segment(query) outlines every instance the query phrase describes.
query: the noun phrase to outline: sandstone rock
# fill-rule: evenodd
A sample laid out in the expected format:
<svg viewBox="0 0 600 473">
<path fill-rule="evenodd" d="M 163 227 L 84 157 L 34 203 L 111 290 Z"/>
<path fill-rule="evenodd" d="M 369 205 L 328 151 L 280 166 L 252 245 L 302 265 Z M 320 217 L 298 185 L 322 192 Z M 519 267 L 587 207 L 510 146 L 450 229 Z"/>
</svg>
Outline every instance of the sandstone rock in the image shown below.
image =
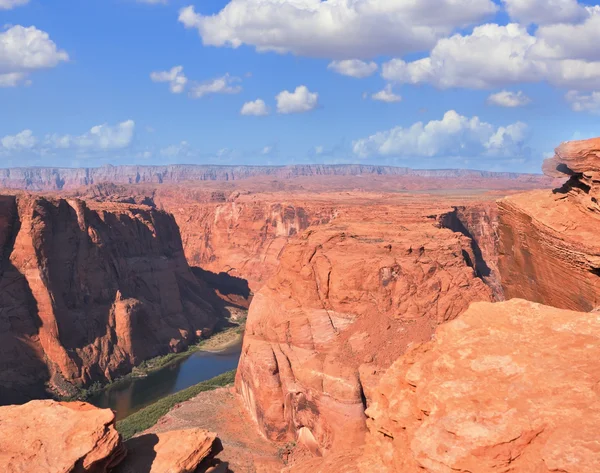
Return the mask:
<svg viewBox="0 0 600 473">
<path fill-rule="evenodd" d="M 436 226 L 437 216 L 448 211 L 413 202 L 411 206 L 358 209 L 340 213 L 333 223 L 316 227 L 288 244 L 282 254 L 279 272 L 256 295 L 250 310 L 236 384 L 249 410 L 261 429 L 269 438 L 279 440 L 296 438 L 317 454 L 361 443 L 365 427 L 364 410 L 372 380 L 366 372 L 386 368 L 402 354 L 411 343 L 429 340 L 436 326 L 456 317 L 474 301 L 492 299 L 491 291 L 468 264 L 464 249 L 468 244 L 465 236 Z M 375 360 L 359 373 L 359 368 L 370 355 Z"/>
<path fill-rule="evenodd" d="M 600 353 L 600 318 L 597 313 L 581 313 L 561 310 L 521 300 L 514 300 L 498 304 L 476 303 L 456 320 L 438 328 L 435 339 L 412 350 L 394 364 L 383 377 L 367 411 L 369 430 L 365 450 L 376 453 L 377 468 L 365 471 L 416 473 L 448 473 L 452 471 L 536 473 L 562 472 L 569 473 L 595 473 L 600 471 L 600 400 L 598 388 L 600 370 L 596 361 Z"/>
<path fill-rule="evenodd" d="M 571 141 L 561 144 L 556 150 L 555 156 L 545 161 L 543 165 L 543 170 L 546 175 L 557 178 L 564 178 L 565 175 L 570 175 L 578 173 L 595 172 L 600 172 L 600 138 L 585 140 Z"/>
<path fill-rule="evenodd" d="M 189 473 L 205 471 L 209 466 L 207 462 L 206 469 L 196 470 L 203 461 L 219 452 L 218 442 L 214 433 L 199 429 L 188 429 L 155 434 L 146 434 L 129 440 L 125 443 L 128 453 L 126 459 L 115 468 L 112 473 Z"/>
<path fill-rule="evenodd" d="M 193 276 L 185 259 L 177 226 L 172 216 L 156 209 L 120 204 L 87 203 L 76 199 L 67 200 L 24 195 L 19 197 L 5 196 L 0 199 L 0 219 L 4 224 L 0 231 L 3 259 L 0 266 L 0 398 L 0 404 L 20 402 L 43 395 L 45 382 L 61 393 L 68 394 L 73 385 L 85 386 L 97 381 L 111 380 L 148 358 L 173 351 L 179 351 L 194 340 L 196 329 L 214 326 L 219 316 L 208 299 L 208 290 Z"/>
<path fill-rule="evenodd" d="M 518 297 L 570 310 L 590 311 L 596 307 L 600 298 L 600 242 L 597 237 L 600 226 L 600 207 L 597 202 L 600 195 L 600 179 L 596 176 L 600 161 L 598 154 L 600 139 L 566 143 L 558 148 L 555 157 L 544 164 L 544 171 L 554 176 L 561 175 L 569 180 L 563 187 L 554 191 L 539 191 L 507 197 L 499 202 L 499 268 L 506 298 Z"/>
<path fill-rule="evenodd" d="M 114 427 L 114 413 L 109 410 L 101 410 L 85 403 L 62 403 L 51 401 L 33 401 L 25 405 L 0 407 L 0 470 L 4 473 L 53 473 L 76 472 L 103 473 L 108 472 L 124 458 L 125 451 L 119 435 Z"/>
</svg>

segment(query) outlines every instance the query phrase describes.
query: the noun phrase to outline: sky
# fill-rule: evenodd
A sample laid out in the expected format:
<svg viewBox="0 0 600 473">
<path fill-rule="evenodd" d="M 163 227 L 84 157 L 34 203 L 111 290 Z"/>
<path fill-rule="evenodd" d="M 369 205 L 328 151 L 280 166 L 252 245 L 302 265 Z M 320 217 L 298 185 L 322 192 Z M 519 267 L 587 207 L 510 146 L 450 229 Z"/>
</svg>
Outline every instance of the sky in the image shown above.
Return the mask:
<svg viewBox="0 0 600 473">
<path fill-rule="evenodd" d="M 600 136 L 600 4 L 570 0 L 57 0 L 0 0 L 0 167 L 39 166 L 83 167 L 125 164 L 257 164 L 352 163 L 405 166 L 416 168 L 466 168 L 498 171 L 539 172 L 542 161 L 563 141 Z"/>
</svg>

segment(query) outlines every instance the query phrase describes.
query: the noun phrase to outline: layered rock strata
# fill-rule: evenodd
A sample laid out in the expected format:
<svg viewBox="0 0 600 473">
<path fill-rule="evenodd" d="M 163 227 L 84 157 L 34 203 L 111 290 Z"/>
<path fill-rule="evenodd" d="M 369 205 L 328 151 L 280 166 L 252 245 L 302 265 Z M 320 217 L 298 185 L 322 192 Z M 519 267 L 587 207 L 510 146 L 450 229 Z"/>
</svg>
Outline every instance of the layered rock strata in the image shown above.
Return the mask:
<svg viewBox="0 0 600 473">
<path fill-rule="evenodd" d="M 459 233 L 439 228 L 436 221 L 447 211 L 413 203 L 410 207 L 379 207 L 376 212 L 355 208 L 339 215 L 333 223 L 314 228 L 286 246 L 282 254 L 279 271 L 256 295 L 250 310 L 236 385 L 253 417 L 265 435 L 274 440 L 295 438 L 318 455 L 346 446 L 361 444 L 365 426 L 364 412 L 369 387 L 377 378 L 372 372 L 389 366 L 413 343 L 429 340 L 437 326 L 458 316 L 472 301 L 492 300 L 492 292 L 477 275 L 472 263 L 471 240 Z"/>
<path fill-rule="evenodd" d="M 78 199 L 54 199 L 25 195 L 0 197 L 0 247 L 3 251 L 0 272 L 0 403 L 14 403 L 43 395 L 45 382 L 58 393 L 69 394 L 73 385 L 86 386 L 96 381 L 107 381 L 130 370 L 133 366 L 150 357 L 182 350 L 196 338 L 196 330 L 214 327 L 219 315 L 207 300 L 207 289 L 195 278 L 186 262 L 177 225 L 171 215 L 149 207 L 120 204 L 88 204 Z"/>
<path fill-rule="evenodd" d="M 600 139 L 591 140 L 565 143 L 556 150 L 556 156 L 544 163 L 544 172 L 553 177 L 561 176 L 569 181 L 562 187 L 553 191 L 539 191 L 507 197 L 499 202 L 500 244 L 499 266 L 504 290 L 507 298 L 519 297 L 561 308 L 584 311 L 593 310 L 600 306 L 600 241 L 597 236 L 600 225 L 600 207 L 597 202 L 600 189 Z"/>
</svg>

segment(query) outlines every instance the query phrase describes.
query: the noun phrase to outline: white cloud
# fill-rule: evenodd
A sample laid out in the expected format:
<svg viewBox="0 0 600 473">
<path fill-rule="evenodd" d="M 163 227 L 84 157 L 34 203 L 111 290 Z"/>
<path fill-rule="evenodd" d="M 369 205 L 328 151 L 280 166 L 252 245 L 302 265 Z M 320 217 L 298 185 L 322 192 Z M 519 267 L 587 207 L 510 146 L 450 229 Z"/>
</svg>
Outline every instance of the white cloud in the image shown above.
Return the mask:
<svg viewBox="0 0 600 473">
<path fill-rule="evenodd" d="M 586 18 L 584 22 L 576 24 L 559 24 L 540 27 L 536 32 L 536 36 L 539 40 L 534 50 L 536 54 L 543 57 L 559 59 L 575 59 L 595 61 L 600 60 L 600 51 L 597 45 L 600 44 L 600 6 L 586 9 Z"/>
<path fill-rule="evenodd" d="M 0 10 L 9 10 L 14 8 L 18 6 L 26 5 L 30 1 L 28 0 L 0 0 Z"/>
<path fill-rule="evenodd" d="M 13 136 L 9 135 L 5 136 L 1 139 L 0 138 L 0 143 L 4 149 L 9 150 L 29 150 L 35 147 L 38 141 L 31 130 L 27 129 L 20 132 Z"/>
<path fill-rule="evenodd" d="M 509 15 L 512 19 L 524 24 L 529 24 L 534 23 L 539 25 L 561 23 L 575 22 L 584 18 L 586 14 L 586 9 L 575 0 L 502 0 Z"/>
<path fill-rule="evenodd" d="M 36 70 L 55 67 L 61 62 L 68 61 L 69 57 L 66 52 L 58 49 L 47 33 L 32 26 L 27 28 L 19 25 L 11 27 L 5 31 L 0 33 L 0 87 L 11 87 L 27 82 L 28 74 Z"/>
<path fill-rule="evenodd" d="M 524 106 L 531 103 L 531 99 L 525 95 L 522 91 L 515 92 L 503 90 L 503 91 L 490 95 L 487 100 L 488 104 L 498 106 L 511 108 Z"/>
<path fill-rule="evenodd" d="M 320 155 L 323 154 L 324 150 L 324 147 L 322 146 L 316 146 L 314 150 L 314 151 L 316 155 Z"/>
<path fill-rule="evenodd" d="M 262 149 L 261 154 L 264 155 L 268 155 L 272 153 L 274 148 L 272 147 L 274 146 L 266 146 Z"/>
<path fill-rule="evenodd" d="M 205 45 L 238 47 L 243 44 L 252 45 L 259 51 L 288 52 L 299 55 L 337 59 L 366 58 L 386 54 L 401 54 L 428 49 L 438 39 L 450 33 L 455 28 L 475 23 L 498 10 L 493 0 L 355 0 L 351 1 L 329 0 L 231 0 L 218 14 L 205 16 L 196 12 L 192 5 L 180 10 L 179 20 L 185 27 L 197 29 Z"/>
<path fill-rule="evenodd" d="M 389 103 L 396 103 L 401 101 L 402 97 L 394 93 L 393 89 L 391 84 L 388 84 L 384 89 L 372 95 L 373 100 L 381 101 Z"/>
<path fill-rule="evenodd" d="M 69 149 L 73 148 L 78 149 L 101 150 L 121 149 L 128 147 L 132 142 L 136 123 L 132 120 L 128 120 L 115 126 L 104 124 L 92 127 L 89 132 L 79 135 L 61 135 L 55 134 L 46 136 L 44 143 L 48 147 L 60 149 Z"/>
<path fill-rule="evenodd" d="M 461 87 L 478 89 L 493 88 L 518 83 L 547 81 L 554 85 L 570 87 L 576 89 L 597 87 L 600 76 L 600 62 L 589 62 L 577 59 L 563 59 L 559 60 L 544 58 L 535 52 L 535 47 L 540 41 L 534 36 L 530 35 L 525 27 L 517 24 L 502 26 L 495 24 L 487 24 L 475 28 L 470 35 L 457 34 L 438 42 L 428 57 L 407 63 L 400 59 L 393 59 L 382 66 L 382 75 L 386 80 L 410 84 L 429 83 L 440 88 Z"/>
<path fill-rule="evenodd" d="M 565 97 L 568 103 L 570 103 L 572 110 L 578 112 L 583 112 L 600 113 L 600 92 L 595 91 L 589 94 L 583 94 L 577 91 L 569 91 Z"/>
<path fill-rule="evenodd" d="M 276 96 L 277 106 L 277 112 L 283 114 L 302 113 L 311 111 L 318 106 L 318 93 L 311 93 L 306 86 L 302 85 L 297 87 L 293 93 L 288 91 L 283 91 Z"/>
<path fill-rule="evenodd" d="M 340 74 L 356 78 L 365 78 L 374 74 L 378 69 L 378 65 L 374 62 L 366 62 L 357 59 L 334 61 L 329 64 L 327 68 Z"/>
<path fill-rule="evenodd" d="M 184 91 L 186 85 L 188 81 L 187 77 L 183 74 L 183 66 L 176 66 L 167 71 L 152 72 L 150 75 L 152 81 L 160 83 L 164 82 L 168 82 L 172 93 L 178 94 Z"/>
<path fill-rule="evenodd" d="M 237 77 L 233 77 L 228 74 L 223 76 L 206 82 L 193 85 L 190 92 L 190 96 L 194 98 L 200 98 L 209 94 L 236 94 L 242 91 L 242 87 L 235 84 L 241 81 L 241 79 Z"/>
<path fill-rule="evenodd" d="M 418 122 L 407 128 L 399 127 L 377 133 L 371 136 L 353 142 L 353 150 L 356 155 L 363 158 L 375 156 L 412 157 L 424 157 L 428 158 L 439 157 L 500 157 L 513 158 L 522 155 L 524 142 L 526 137 L 527 127 L 524 123 L 518 122 L 505 127 L 498 127 L 482 121 L 477 117 L 468 118 L 460 115 L 455 111 L 447 111 L 442 120 L 426 122 Z"/>
<path fill-rule="evenodd" d="M 269 114 L 269 110 L 265 103 L 262 99 L 258 99 L 254 101 L 246 102 L 243 106 L 241 110 L 241 115 L 252 116 L 265 116 Z"/>
</svg>

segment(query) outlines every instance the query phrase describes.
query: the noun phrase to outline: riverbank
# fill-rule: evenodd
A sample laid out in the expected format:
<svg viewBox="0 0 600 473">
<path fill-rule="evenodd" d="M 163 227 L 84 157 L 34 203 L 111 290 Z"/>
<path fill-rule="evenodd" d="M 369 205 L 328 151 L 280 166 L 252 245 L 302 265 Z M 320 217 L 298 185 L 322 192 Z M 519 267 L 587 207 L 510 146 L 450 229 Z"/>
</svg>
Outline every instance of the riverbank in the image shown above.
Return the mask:
<svg viewBox="0 0 600 473">
<path fill-rule="evenodd" d="M 136 434 L 144 431 L 154 426 L 161 417 L 165 415 L 174 407 L 178 404 L 189 400 L 203 392 L 214 390 L 218 388 L 232 385 L 235 379 L 236 370 L 232 370 L 209 380 L 200 383 L 171 395 L 165 397 L 116 423 L 116 428 L 126 441 Z"/>
<path fill-rule="evenodd" d="M 197 352 L 218 353 L 223 352 L 234 346 L 241 343 L 245 327 L 245 317 L 238 320 L 238 324 L 226 328 L 214 333 L 212 336 L 188 347 L 185 351 L 178 353 L 171 353 L 153 358 L 145 361 L 133 368 L 131 372 L 105 384 L 97 382 L 87 388 L 81 389 L 73 387 L 73 393 L 68 396 L 64 396 L 54 395 L 56 399 L 62 401 L 88 401 L 99 396 L 104 392 L 137 378 L 144 378 L 163 369 L 179 364 Z"/>
</svg>

